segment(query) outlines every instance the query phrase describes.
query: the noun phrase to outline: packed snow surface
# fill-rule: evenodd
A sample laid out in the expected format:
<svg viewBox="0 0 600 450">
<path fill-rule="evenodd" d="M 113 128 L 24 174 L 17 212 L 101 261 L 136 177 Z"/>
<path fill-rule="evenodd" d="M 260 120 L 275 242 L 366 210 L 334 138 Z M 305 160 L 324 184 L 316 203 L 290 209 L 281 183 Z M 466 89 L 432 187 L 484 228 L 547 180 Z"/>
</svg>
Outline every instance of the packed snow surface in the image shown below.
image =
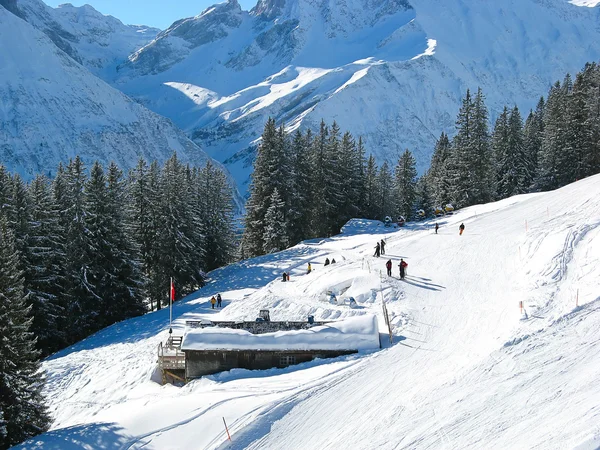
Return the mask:
<svg viewBox="0 0 600 450">
<path fill-rule="evenodd" d="M 384 348 L 267 371 L 233 370 L 195 380 L 182 387 L 158 384 L 157 345 L 168 337 L 169 313 L 167 309 L 117 324 L 47 359 L 43 364 L 47 377 L 46 393 L 54 421 L 51 431 L 22 445 L 25 449 L 121 448 L 134 449 L 404 449 L 597 448 L 600 441 L 600 294 L 600 176 L 593 176 L 553 192 L 518 196 L 486 205 L 473 206 L 437 220 L 441 228 L 436 236 L 433 220 L 408 224 L 402 228 L 386 228 L 379 222 L 354 219 L 336 237 L 306 241 L 286 251 L 240 262 L 212 272 L 207 286 L 173 305 L 173 333 L 182 336 L 186 320 L 253 320 L 261 309 L 270 309 L 271 320 L 302 320 L 312 314 L 316 320 L 344 319 L 376 314 Z M 390 346 L 382 316 L 382 301 L 389 310 L 394 340 Z M 386 239 L 386 256 L 373 258 L 375 243 Z M 224 308 L 212 311 L 208 300 L 221 292 Z M 399 258 L 408 262 L 407 279 L 398 280 Z M 394 263 L 393 276 L 387 278 L 384 265 L 389 258 Z M 289 282 L 280 281 L 283 271 L 292 273 Z M 461 237 L 457 232 L 461 222 L 467 227 Z M 358 302 L 355 308 L 348 307 L 349 296 Z M 223 418 L 228 426 L 232 441 L 228 442 Z M 337 263 L 322 266 L 326 256 Z M 313 272 L 306 274 L 307 262 L 312 262 Z M 336 304 L 331 303 L 330 291 L 336 295 Z"/>
<path fill-rule="evenodd" d="M 375 315 L 364 315 L 304 330 L 283 331 L 260 334 L 253 334 L 244 330 L 211 327 L 191 329 L 184 334 L 181 350 L 188 350 L 340 350 L 371 350 L 380 348 L 379 331 Z"/>
</svg>

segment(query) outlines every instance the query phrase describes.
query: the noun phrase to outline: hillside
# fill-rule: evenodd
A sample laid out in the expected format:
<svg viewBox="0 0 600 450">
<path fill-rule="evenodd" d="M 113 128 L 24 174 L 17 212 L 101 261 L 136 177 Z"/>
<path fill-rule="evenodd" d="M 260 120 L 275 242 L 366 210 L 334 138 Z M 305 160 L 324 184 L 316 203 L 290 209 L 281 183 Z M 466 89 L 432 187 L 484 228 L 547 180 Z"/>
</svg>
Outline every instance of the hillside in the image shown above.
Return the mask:
<svg viewBox="0 0 600 450">
<path fill-rule="evenodd" d="M 286 124 L 291 130 L 298 126 L 316 129 L 322 118 L 365 139 L 366 147 L 381 160 L 395 160 L 399 151 L 408 148 L 416 155 L 420 172 L 427 167 L 435 142 L 442 131 L 453 134 L 455 117 L 466 89 L 484 88 L 493 119 L 505 104 L 519 106 L 524 112 L 535 104 L 553 82 L 600 58 L 600 7 L 593 7 L 597 2 L 557 0 L 506 0 L 501 2 L 408 0 L 261 0 L 252 11 L 243 11 L 236 0 L 230 0 L 211 7 L 195 17 L 179 20 L 119 66 L 112 84 L 158 113 L 170 118 L 216 159 L 226 163 L 242 187 L 246 185 L 254 153 L 248 148 L 257 142 L 268 116 Z"/>
<path fill-rule="evenodd" d="M 594 176 L 552 192 L 514 197 L 496 203 L 473 206 L 441 219 L 439 235 L 432 233 L 433 221 L 410 224 L 399 230 L 385 228 L 378 222 L 352 220 L 332 239 L 306 241 L 286 251 L 241 262 L 212 272 L 208 286 L 174 305 L 175 334 L 182 333 L 184 321 L 191 318 L 254 319 L 259 309 L 270 308 L 272 320 L 301 319 L 312 313 L 317 321 L 380 312 L 382 297 L 393 315 L 395 342 L 378 351 L 265 371 L 236 370 L 202 378 L 183 387 L 156 384 L 156 346 L 168 336 L 168 309 L 114 325 L 46 360 L 47 394 L 55 422 L 51 431 L 21 446 L 28 449 L 110 448 L 279 449 L 336 449 L 493 448 L 597 448 L 600 444 L 599 424 L 600 321 L 600 176 Z M 372 257 L 375 241 L 387 239 L 386 256 L 394 261 L 394 278 L 383 277 L 385 258 Z M 356 298 L 359 308 L 329 304 L 323 294 L 329 289 Z M 208 299 L 220 291 L 226 306 L 220 311 L 211 311 Z M 401 257 L 409 262 L 407 280 L 397 280 L 397 264 Z M 227 442 L 222 418 L 227 419 L 233 442 Z M 279 278 L 284 270 L 291 270 L 291 281 L 283 284 Z M 337 263 L 323 268 L 325 256 L 336 258 Z M 458 224 L 466 224 L 465 235 L 458 236 Z M 313 262 L 313 273 L 305 274 L 307 262 Z M 519 307 L 521 300 L 526 310 L 522 316 Z"/>
<path fill-rule="evenodd" d="M 184 162 L 203 164 L 209 157 L 170 121 L 148 110 L 96 77 L 61 50 L 44 34 L 20 18 L 0 6 L 0 105 L 0 161 L 10 170 L 29 178 L 38 173 L 54 173 L 59 162 L 66 162 L 78 153 L 88 165 L 97 160 L 103 163 L 113 160 L 124 169 L 133 167 L 139 158 L 164 161 L 176 150 Z"/>
</svg>

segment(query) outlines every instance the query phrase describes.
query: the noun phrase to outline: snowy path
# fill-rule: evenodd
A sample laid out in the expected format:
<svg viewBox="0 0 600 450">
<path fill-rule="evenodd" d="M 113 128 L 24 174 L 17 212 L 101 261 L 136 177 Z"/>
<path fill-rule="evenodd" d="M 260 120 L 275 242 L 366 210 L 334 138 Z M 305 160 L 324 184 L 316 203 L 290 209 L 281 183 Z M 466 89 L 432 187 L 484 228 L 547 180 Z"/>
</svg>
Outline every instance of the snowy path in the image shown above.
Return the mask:
<svg viewBox="0 0 600 450">
<path fill-rule="evenodd" d="M 181 332 L 185 320 L 192 318 L 253 319 L 261 308 L 271 309 L 271 320 L 303 319 L 311 313 L 317 319 L 333 319 L 368 313 L 381 314 L 381 297 L 385 299 L 393 319 L 395 344 L 378 351 L 265 371 L 233 370 L 191 382 L 183 388 L 155 384 L 156 345 L 166 337 L 168 310 L 115 325 L 44 362 L 49 381 L 47 392 L 55 420 L 54 429 L 26 448 L 102 448 L 145 449 L 185 448 L 204 449 L 321 449 L 554 448 L 596 448 L 600 439 L 600 388 L 596 385 L 600 375 L 600 296 L 600 179 L 598 175 L 555 192 L 517 197 L 492 204 L 472 207 L 441 220 L 438 236 L 427 222 L 392 231 L 368 221 L 354 221 L 339 237 L 305 242 L 287 251 L 258 258 L 215 271 L 210 284 L 174 307 L 176 333 Z M 340 299 L 354 297 L 360 307 L 330 304 L 326 293 L 332 289 Z M 225 309 L 212 311 L 206 301 L 217 292 L 223 293 Z M 387 239 L 386 255 L 377 259 L 371 255 L 376 241 Z M 407 280 L 397 279 L 399 258 L 409 262 Z M 387 257 L 394 261 L 393 278 L 384 275 Z M 282 271 L 292 271 L 289 284 L 280 281 Z M 232 434 L 232 443 L 226 440 L 223 416 Z M 324 257 L 336 257 L 336 264 L 323 267 Z M 520 302 L 524 304 L 529 319 L 521 321 Z M 458 236 L 458 224 L 465 222 L 465 235 Z M 313 273 L 305 274 L 307 262 L 312 262 Z"/>
</svg>

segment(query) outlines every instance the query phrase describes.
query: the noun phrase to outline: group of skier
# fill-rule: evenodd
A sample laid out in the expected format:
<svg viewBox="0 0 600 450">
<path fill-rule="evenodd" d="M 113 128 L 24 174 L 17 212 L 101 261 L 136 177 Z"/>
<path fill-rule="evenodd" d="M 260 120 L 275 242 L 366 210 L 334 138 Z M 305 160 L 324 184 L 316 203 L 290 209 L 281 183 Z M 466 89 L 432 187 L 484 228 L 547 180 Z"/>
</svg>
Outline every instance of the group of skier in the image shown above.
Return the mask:
<svg viewBox="0 0 600 450">
<path fill-rule="evenodd" d="M 406 275 L 406 269 L 408 265 L 405 261 L 401 258 L 399 265 L 398 264 L 399 268 L 400 278 L 404 279 Z M 390 258 L 386 263 L 387 274 L 388 276 L 392 276 L 392 261 Z"/>
<path fill-rule="evenodd" d="M 216 294 L 218 295 L 212 297 L 210 301 L 213 310 L 215 308 L 215 304 L 218 307 L 222 307 L 222 298 L 220 293 Z"/>
<path fill-rule="evenodd" d="M 381 241 L 376 243 L 374 256 L 378 257 L 381 255 L 385 254 L 385 241 L 382 239 Z M 400 279 L 404 279 L 406 275 L 406 269 L 408 265 L 405 261 L 401 258 L 399 265 Z M 387 275 L 392 277 L 392 268 L 393 264 L 390 258 L 386 263 Z M 459 235 L 463 236 L 462 235 L 465 229 L 464 223 L 461 223 L 459 227 Z M 438 234 L 439 224 L 435 222 L 435 234 Z"/>
<path fill-rule="evenodd" d="M 381 241 L 376 244 L 374 256 L 376 257 L 380 257 L 380 255 L 385 255 L 385 246 L 386 244 L 384 240 L 382 238 Z"/>
<path fill-rule="evenodd" d="M 324 263 L 324 266 L 327 266 L 331 264 L 335 264 L 336 262 L 335 258 L 332 258 L 331 262 L 327 256 Z M 308 274 L 312 272 L 312 264 L 309 262 L 307 266 L 307 274 Z M 286 281 L 289 281 L 289 273 L 288 276 L 288 280 Z"/>
</svg>

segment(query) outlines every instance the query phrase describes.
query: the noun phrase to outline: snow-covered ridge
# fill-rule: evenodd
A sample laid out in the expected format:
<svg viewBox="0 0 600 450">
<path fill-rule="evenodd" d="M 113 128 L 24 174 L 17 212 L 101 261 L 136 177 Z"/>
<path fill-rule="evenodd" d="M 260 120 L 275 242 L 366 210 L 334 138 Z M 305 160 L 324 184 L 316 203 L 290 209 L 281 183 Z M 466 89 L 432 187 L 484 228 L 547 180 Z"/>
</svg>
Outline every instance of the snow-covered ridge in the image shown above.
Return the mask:
<svg viewBox="0 0 600 450">
<path fill-rule="evenodd" d="M 211 7 L 196 17 L 178 21 L 121 65 L 114 85 L 158 113 L 171 118 L 216 159 L 225 162 L 244 189 L 251 169 L 254 146 L 269 116 L 290 127 L 316 128 L 322 118 L 364 138 L 366 147 L 380 159 L 395 159 L 399 149 L 408 148 L 416 154 L 420 172 L 427 167 L 432 149 L 442 131 L 452 134 L 460 101 L 467 88 L 483 87 L 493 120 L 505 104 L 516 104 L 525 111 L 536 103 L 554 81 L 581 69 L 586 62 L 600 59 L 600 8 L 586 8 L 561 0 L 505 0 L 501 2 L 463 1 L 397 0 L 261 0 L 251 12 L 243 11 L 234 0 Z M 189 92 L 210 92 L 210 98 L 204 95 L 190 97 Z M 307 79 L 310 70 L 316 77 Z"/>
<path fill-rule="evenodd" d="M 103 163 L 114 161 L 124 169 L 132 168 L 139 158 L 164 161 L 176 150 L 183 161 L 200 165 L 208 161 L 208 156 L 168 120 L 146 109 L 96 77 L 62 51 L 43 33 L 0 6 L 0 43 L 11 43 L 0 47 L 0 162 L 11 170 L 29 178 L 38 173 L 54 173 L 59 162 L 66 162 L 78 153 L 88 165 L 97 160 Z"/>
<path fill-rule="evenodd" d="M 352 220 L 337 237 L 307 241 L 286 251 L 241 262 L 212 272 L 207 287 L 173 305 L 173 334 L 182 335 L 186 320 L 252 320 L 260 309 L 270 309 L 272 320 L 301 320 L 313 314 L 316 321 L 378 315 L 380 332 L 384 332 L 381 304 L 384 300 L 390 313 L 395 343 L 381 350 L 267 371 L 234 370 L 193 381 L 182 388 L 156 383 L 156 345 L 168 337 L 169 313 L 168 309 L 114 325 L 46 360 L 48 398 L 55 422 L 52 431 L 21 446 L 25 448 L 67 448 L 75 439 L 80 445 L 135 448 L 292 449 L 338 449 L 340 440 L 351 439 L 351 449 L 478 448 L 596 448 L 598 442 L 600 355 L 600 300 L 597 289 L 600 282 L 600 178 L 599 174 L 553 192 L 524 195 L 461 210 L 439 220 L 441 230 L 434 235 L 433 221 L 411 224 L 395 231 L 375 221 Z M 397 263 L 402 256 L 409 264 L 406 281 L 397 280 Z M 386 238 L 386 256 L 373 258 L 373 245 Z M 211 310 L 209 299 L 221 292 L 225 308 Z M 387 257 L 393 260 L 395 277 L 381 276 Z M 350 309 L 342 300 L 353 296 L 359 307 Z M 233 441 L 228 442 L 222 419 L 226 419 Z M 282 271 L 291 273 L 290 282 L 280 281 Z M 337 294 L 338 304 L 330 303 L 328 291 Z M 323 267 L 324 257 L 335 258 L 337 262 Z M 458 236 L 458 224 L 466 224 L 465 234 Z M 313 272 L 306 274 L 306 263 L 312 262 Z M 366 417 L 377 417 L 378 427 Z"/>
<path fill-rule="evenodd" d="M 107 79 L 111 77 L 117 65 L 126 60 L 127 56 L 142 47 L 153 39 L 161 31 L 155 28 L 138 25 L 125 25 L 119 20 L 113 17 L 102 14 L 89 5 L 75 7 L 69 3 L 62 4 L 57 8 L 51 8 L 39 0 L 18 0 L 17 4 L 20 16 L 49 36 L 56 45 L 93 73 Z"/>
</svg>

